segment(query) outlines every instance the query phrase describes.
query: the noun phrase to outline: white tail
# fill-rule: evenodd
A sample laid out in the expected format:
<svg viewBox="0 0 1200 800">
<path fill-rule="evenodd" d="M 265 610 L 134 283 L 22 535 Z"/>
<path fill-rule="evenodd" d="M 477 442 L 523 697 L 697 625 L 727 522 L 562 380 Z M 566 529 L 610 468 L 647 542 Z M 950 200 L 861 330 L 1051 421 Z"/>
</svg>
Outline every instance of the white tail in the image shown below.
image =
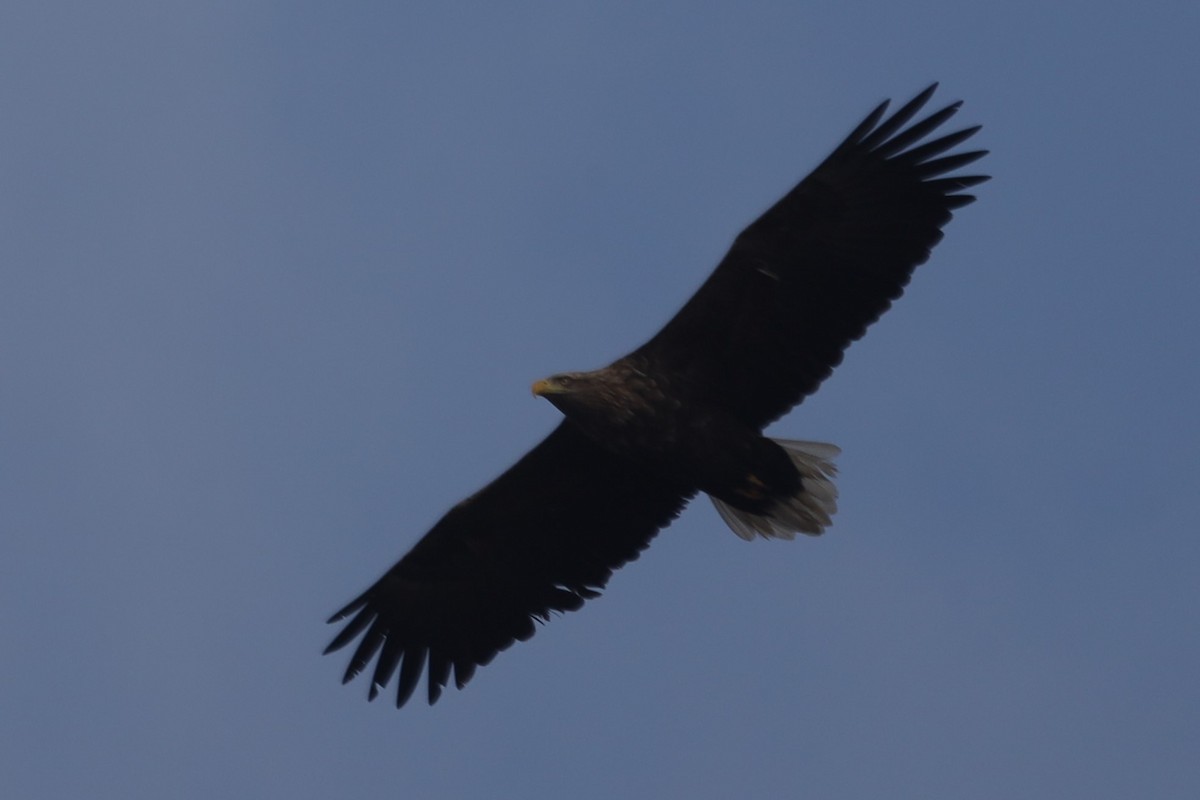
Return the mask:
<svg viewBox="0 0 1200 800">
<path fill-rule="evenodd" d="M 836 511 L 837 490 L 832 480 L 837 471 L 833 460 L 841 451 L 837 446 L 827 443 L 774 439 L 787 453 L 801 475 L 803 488 L 795 494 L 778 500 L 762 514 L 755 514 L 735 508 L 716 498 L 710 497 L 720 515 L 733 531 L 742 539 L 751 540 L 757 536 L 794 540 L 796 533 L 818 536 L 831 524 L 831 517 Z"/>
</svg>

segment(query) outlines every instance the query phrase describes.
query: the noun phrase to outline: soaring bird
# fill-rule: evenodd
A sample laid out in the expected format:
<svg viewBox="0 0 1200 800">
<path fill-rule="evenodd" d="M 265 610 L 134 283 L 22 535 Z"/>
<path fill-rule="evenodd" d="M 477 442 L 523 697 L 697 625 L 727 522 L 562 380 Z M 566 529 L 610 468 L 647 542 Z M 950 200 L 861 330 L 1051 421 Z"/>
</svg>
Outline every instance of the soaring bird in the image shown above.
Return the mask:
<svg viewBox="0 0 1200 800">
<path fill-rule="evenodd" d="M 361 636 L 343 676 L 346 683 L 375 662 L 368 694 L 372 700 L 399 671 L 396 705 L 403 706 L 427 671 L 428 703 L 436 702 L 451 677 L 460 689 L 502 650 L 531 636 L 554 612 L 574 611 L 599 594 L 615 570 L 635 558 L 698 492 L 706 493 L 730 528 L 743 539 L 820 535 L 836 509 L 834 445 L 764 437 L 763 429 L 811 394 L 841 361 L 845 350 L 901 295 L 915 268 L 926 261 L 955 210 L 976 199 L 965 191 L 988 177 L 955 172 L 985 155 L 987 151 L 949 152 L 979 131 L 978 125 L 928 140 L 960 108 L 955 102 L 909 125 L 934 94 L 935 83 L 885 119 L 888 101 L 875 108 L 817 168 L 743 231 L 706 281 L 662 329 L 638 349 L 598 370 L 557 374 L 533 383 L 533 393 L 550 401 L 564 416 L 557 428 L 493 482 L 453 507 L 384 576 L 328 620 L 346 623 L 324 652 L 337 651 Z"/>
</svg>

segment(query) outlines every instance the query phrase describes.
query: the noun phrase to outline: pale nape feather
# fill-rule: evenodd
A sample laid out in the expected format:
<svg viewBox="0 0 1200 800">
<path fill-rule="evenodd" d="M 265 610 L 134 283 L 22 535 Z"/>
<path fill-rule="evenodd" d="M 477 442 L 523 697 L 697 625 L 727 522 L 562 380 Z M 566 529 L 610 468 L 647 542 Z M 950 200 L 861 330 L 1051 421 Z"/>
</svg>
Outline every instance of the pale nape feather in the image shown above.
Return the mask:
<svg viewBox="0 0 1200 800">
<path fill-rule="evenodd" d="M 802 488 L 798 493 L 778 501 L 764 514 L 756 514 L 738 509 L 716 498 L 709 496 L 721 517 L 740 538 L 751 541 L 757 536 L 792 540 L 797 533 L 818 536 L 831 524 L 831 516 L 836 512 L 838 492 L 833 482 L 837 469 L 833 461 L 841 451 L 837 446 L 826 443 L 796 440 L 772 439 L 786 451 L 802 477 Z"/>
</svg>

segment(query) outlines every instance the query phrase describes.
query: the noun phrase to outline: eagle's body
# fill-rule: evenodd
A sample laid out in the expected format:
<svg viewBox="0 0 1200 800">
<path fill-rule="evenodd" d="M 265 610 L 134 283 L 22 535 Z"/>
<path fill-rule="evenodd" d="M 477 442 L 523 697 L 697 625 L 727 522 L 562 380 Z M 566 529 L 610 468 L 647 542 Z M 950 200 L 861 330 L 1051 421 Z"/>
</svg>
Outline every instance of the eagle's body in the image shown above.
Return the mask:
<svg viewBox="0 0 1200 800">
<path fill-rule="evenodd" d="M 563 413 L 568 423 L 598 447 L 655 474 L 670 477 L 690 494 L 698 490 L 709 495 L 737 533 L 749 539 L 755 534 L 789 537 L 797 532 L 820 534 L 834 511 L 836 493 L 828 479 L 834 471 L 830 458 L 838 451 L 831 445 L 773 440 L 763 436 L 761 430 L 710 402 L 682 376 L 671 377 L 654 370 L 644 355 L 636 353 L 600 370 L 560 374 L 534 383 L 534 393 L 545 397 Z M 744 531 L 727 516 L 732 514 L 751 527 Z M 804 471 L 812 472 L 805 487 Z"/>
<path fill-rule="evenodd" d="M 635 557 L 698 491 L 710 495 L 723 519 L 743 538 L 820 534 L 836 508 L 832 445 L 765 438 L 762 430 L 814 390 L 842 359 L 843 351 L 900 296 L 914 269 L 928 258 L 953 210 L 974 201 L 961 191 L 987 179 L 981 175 L 942 176 L 981 157 L 984 151 L 943 155 L 979 130 L 973 127 L 921 143 L 959 107 L 955 103 L 905 128 L 933 93 L 933 86 L 885 120 L 886 102 L 873 111 L 817 169 L 740 234 L 709 279 L 662 330 L 636 351 L 600 370 L 559 374 L 534 383 L 533 391 L 553 403 L 566 417 L 555 431 L 491 484 L 454 507 L 379 581 L 330 620 L 350 620 L 325 652 L 339 649 L 364 633 L 344 675 L 347 682 L 375 660 L 370 698 L 399 670 L 397 706 L 407 701 L 427 666 L 429 702 L 435 702 L 452 673 L 460 688 L 501 650 L 534 634 L 534 621 L 578 608 L 602 589 L 614 570 Z"/>
</svg>

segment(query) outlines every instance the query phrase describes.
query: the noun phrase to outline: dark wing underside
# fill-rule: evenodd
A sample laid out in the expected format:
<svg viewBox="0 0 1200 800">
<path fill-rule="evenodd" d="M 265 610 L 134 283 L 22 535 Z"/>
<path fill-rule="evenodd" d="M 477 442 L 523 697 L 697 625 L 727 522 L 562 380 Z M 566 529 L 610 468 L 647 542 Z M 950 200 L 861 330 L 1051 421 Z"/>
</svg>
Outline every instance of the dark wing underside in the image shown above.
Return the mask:
<svg viewBox="0 0 1200 800">
<path fill-rule="evenodd" d="M 535 619 L 546 620 L 552 612 L 574 611 L 603 588 L 615 569 L 638 556 L 655 534 L 677 515 L 693 492 L 635 469 L 597 447 L 564 423 L 499 478 L 449 511 L 417 545 L 368 590 L 332 617 L 330 623 L 351 619 L 324 652 L 338 650 L 363 634 L 344 675 L 347 683 L 377 657 L 369 696 L 373 699 L 399 669 L 397 706 L 404 705 L 427 666 L 429 703 L 438 699 L 452 671 L 460 689 L 477 669 L 515 641 L 528 639 L 535 632 Z"/>
<path fill-rule="evenodd" d="M 814 391 L 841 361 L 844 350 L 901 295 L 915 268 L 926 261 L 954 210 L 975 200 L 961 191 L 988 179 L 977 175 L 947 175 L 985 155 L 986 150 L 944 155 L 979 130 L 976 126 L 921 143 L 959 109 L 957 102 L 904 129 L 933 93 L 936 83 L 881 123 L 887 102 L 875 109 L 820 166 L 739 235 L 718 268 L 660 333 L 627 358 L 649 373 L 676 376 L 691 398 L 723 407 L 753 427 L 763 427 Z"/>
</svg>

